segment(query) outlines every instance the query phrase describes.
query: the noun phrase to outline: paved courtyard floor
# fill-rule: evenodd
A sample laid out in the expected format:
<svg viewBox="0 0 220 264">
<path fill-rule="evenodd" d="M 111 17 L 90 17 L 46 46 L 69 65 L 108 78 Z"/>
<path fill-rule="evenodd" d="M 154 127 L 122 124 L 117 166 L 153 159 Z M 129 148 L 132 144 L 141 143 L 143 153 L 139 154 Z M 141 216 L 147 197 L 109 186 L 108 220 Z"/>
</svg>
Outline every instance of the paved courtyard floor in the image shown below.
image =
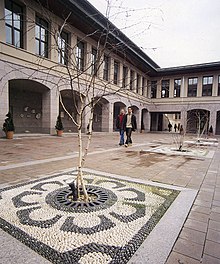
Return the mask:
<svg viewBox="0 0 220 264">
<path fill-rule="evenodd" d="M 94 133 L 90 150 L 85 166 L 91 177 L 98 173 L 100 188 L 107 188 L 113 197 L 121 197 L 122 202 L 105 208 L 105 213 L 97 211 L 94 218 L 82 223 L 75 215 L 64 217 L 66 213 L 55 215 L 47 209 L 53 207 L 50 203 L 45 206 L 41 199 L 46 196 L 45 189 L 31 189 L 53 179 L 53 183 L 47 184 L 48 194 L 56 190 L 61 182 L 65 187 L 65 177 L 72 174 L 77 164 L 77 134 L 66 134 L 62 137 L 37 135 L 16 135 L 14 140 L 0 139 L 0 187 L 2 196 L 0 200 L 1 212 L 1 226 L 0 263 L 58 263 L 75 263 L 67 256 L 65 262 L 60 256 L 65 252 L 74 250 L 77 263 L 138 263 L 167 264 L 178 263 L 204 263 L 211 264 L 220 263 L 220 147 L 216 144 L 190 145 L 185 155 L 172 152 L 175 147 L 173 134 L 147 133 L 133 133 L 133 146 L 127 148 L 118 146 L 118 133 Z M 149 222 L 160 207 L 167 199 L 161 190 L 168 190 L 167 192 L 179 192 L 176 198 L 172 200 L 158 221 L 155 221 L 149 233 Z M 92 240 L 99 242 L 104 239 L 102 243 L 108 246 L 97 249 L 97 245 L 85 252 L 75 250 L 84 245 L 86 232 L 94 232 Z M 121 234 L 117 237 L 106 235 L 113 226 Z M 109 177 L 120 184 L 115 186 L 102 180 L 104 176 L 109 182 Z M 80 245 L 75 245 L 72 238 L 77 233 L 83 237 L 77 240 Z M 159 194 L 148 193 L 149 188 L 153 190 L 160 188 Z M 131 242 L 135 244 L 135 248 L 127 250 L 126 246 Z M 51 248 L 56 250 L 49 253 L 53 257 L 46 257 Z M 52 236 L 53 246 L 49 238 L 52 233 L 57 235 Z M 79 226 L 73 226 L 72 217 Z M 108 223 L 105 227 L 98 225 L 103 222 Z M 71 236 L 63 238 L 65 231 Z M 46 230 L 53 229 L 48 236 Z M 123 250 L 131 253 L 121 254 Z M 110 254 L 111 250 L 119 254 Z M 187 138 L 192 143 L 192 136 Z M 60 235 L 56 229 L 59 225 Z M 138 235 L 140 239 L 132 240 Z M 95 228 L 100 235 L 96 236 Z M 42 223 L 50 226 L 45 228 Z M 55 262 L 53 258 L 60 260 Z M 32 212 L 37 208 L 36 213 Z"/>
</svg>

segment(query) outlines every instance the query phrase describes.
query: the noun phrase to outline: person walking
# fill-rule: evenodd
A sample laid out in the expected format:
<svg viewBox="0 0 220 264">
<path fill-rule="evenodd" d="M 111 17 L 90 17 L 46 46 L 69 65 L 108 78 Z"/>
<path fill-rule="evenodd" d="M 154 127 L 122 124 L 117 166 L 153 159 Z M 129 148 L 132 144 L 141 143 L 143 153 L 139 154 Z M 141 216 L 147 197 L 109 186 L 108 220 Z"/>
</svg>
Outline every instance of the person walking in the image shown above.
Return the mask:
<svg viewBox="0 0 220 264">
<path fill-rule="evenodd" d="M 176 133 L 177 127 L 177 126 L 175 122 L 174 129 Z"/>
<path fill-rule="evenodd" d="M 170 133 L 172 129 L 172 124 L 169 122 L 168 127 Z"/>
<path fill-rule="evenodd" d="M 124 126 L 123 128 L 125 113 L 124 109 L 121 109 L 120 113 L 117 117 L 116 122 L 116 128 L 119 129 L 120 139 L 119 145 L 121 146 L 124 145 Z"/>
<path fill-rule="evenodd" d="M 131 135 L 133 130 L 134 132 L 137 128 L 137 124 L 135 115 L 132 112 L 132 108 L 130 107 L 128 107 L 128 112 L 125 116 L 123 124 L 124 129 L 126 132 L 126 134 L 127 138 L 125 143 L 125 147 L 127 147 L 132 144 L 132 142 Z"/>
</svg>

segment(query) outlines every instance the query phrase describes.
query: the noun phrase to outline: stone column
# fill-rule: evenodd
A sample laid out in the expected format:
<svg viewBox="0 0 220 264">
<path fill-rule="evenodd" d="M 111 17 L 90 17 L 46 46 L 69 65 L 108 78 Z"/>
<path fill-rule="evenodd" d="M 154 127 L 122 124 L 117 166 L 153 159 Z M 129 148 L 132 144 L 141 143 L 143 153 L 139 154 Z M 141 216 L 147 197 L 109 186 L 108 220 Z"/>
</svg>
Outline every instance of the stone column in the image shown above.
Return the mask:
<svg viewBox="0 0 220 264">
<path fill-rule="evenodd" d="M 122 86 L 123 80 L 123 64 L 119 62 L 119 66 L 118 79 L 118 85 L 121 89 Z"/>
<path fill-rule="evenodd" d="M 75 34 L 71 34 L 70 44 L 71 48 L 71 53 L 70 57 L 71 65 L 69 65 L 73 67 L 75 66 L 76 68 L 76 52 L 77 40 L 77 36 Z"/>
<path fill-rule="evenodd" d="M 217 96 L 218 94 L 218 75 L 214 75 L 213 78 L 213 83 L 212 96 Z"/>
<path fill-rule="evenodd" d="M 10 82 L 6 81 L 0 86 L 0 95 L 1 93 L 0 100 L 0 104 L 1 108 L 0 115 L 0 121 L 1 127 L 2 129 L 2 123 L 3 125 L 5 118 L 6 120 L 6 114 L 8 113 L 9 109 L 9 83 Z M 5 135 L 1 128 L 0 130 L 0 136 L 1 136 Z M 3 74 L 5 74 L 4 71 Z M 1 67 L 1 62 L 0 65 Z"/>
<path fill-rule="evenodd" d="M 215 134 L 216 128 L 217 115 L 217 111 L 215 110 L 211 111 L 210 112 L 209 128 L 212 124 L 213 130 L 213 134 Z"/>
<path fill-rule="evenodd" d="M 25 24 L 25 33 L 26 39 L 25 44 L 26 50 L 30 52 L 31 53 L 35 54 L 35 12 L 32 8 L 28 7 L 27 7 L 26 11 L 27 21 Z"/>
<path fill-rule="evenodd" d="M 157 93 L 156 98 L 161 98 L 161 80 L 157 80 Z"/>
<path fill-rule="evenodd" d="M 175 79 L 171 78 L 169 84 L 169 98 L 173 98 L 174 96 L 174 80 Z"/>
<path fill-rule="evenodd" d="M 87 42 L 85 46 L 85 69 L 86 69 L 88 70 L 84 72 L 90 75 L 92 71 L 91 62 L 92 46 L 91 44 Z"/>
<path fill-rule="evenodd" d="M 186 130 L 187 124 L 187 112 L 188 111 L 185 110 L 181 111 L 181 117 L 180 122 L 183 127 L 184 130 Z"/>
<path fill-rule="evenodd" d="M 112 83 L 113 83 L 114 77 L 114 59 L 111 57 L 109 57 L 109 82 Z"/>
<path fill-rule="evenodd" d="M 139 91 L 138 89 L 139 95 L 141 95 L 143 94 L 143 79 L 141 75 L 139 75 L 139 83 L 138 81 L 139 85 Z"/>
<path fill-rule="evenodd" d="M 202 95 L 202 77 L 200 77 L 202 76 L 198 77 L 197 90 L 197 97 L 201 97 Z"/>
<path fill-rule="evenodd" d="M 6 34 L 5 23 L 5 19 L 0 19 L 0 27 L 1 31 L 0 38 L 0 42 L 1 42 L 5 43 L 6 41 Z M 5 7 L 4 2 L 6 1 L 0 1 L 0 18 L 4 18 L 5 16 L 5 12 L 4 14 Z"/>
<path fill-rule="evenodd" d="M 53 22 L 52 21 L 51 28 L 52 32 L 50 36 L 51 40 L 49 45 L 51 45 L 50 57 L 52 61 L 55 61 L 53 62 L 58 63 L 58 50 L 57 41 L 58 35 L 57 35 L 59 28 L 58 30 L 58 26 L 57 23 Z M 56 18 L 53 15 L 54 19 Z"/>
<path fill-rule="evenodd" d="M 102 127 L 101 131 L 104 132 L 112 132 L 113 130 L 113 112 L 111 116 L 111 103 L 107 103 L 102 106 Z"/>
<path fill-rule="evenodd" d="M 180 97 L 187 97 L 188 89 L 188 82 L 186 77 L 184 75 L 181 80 L 181 84 Z"/>
</svg>

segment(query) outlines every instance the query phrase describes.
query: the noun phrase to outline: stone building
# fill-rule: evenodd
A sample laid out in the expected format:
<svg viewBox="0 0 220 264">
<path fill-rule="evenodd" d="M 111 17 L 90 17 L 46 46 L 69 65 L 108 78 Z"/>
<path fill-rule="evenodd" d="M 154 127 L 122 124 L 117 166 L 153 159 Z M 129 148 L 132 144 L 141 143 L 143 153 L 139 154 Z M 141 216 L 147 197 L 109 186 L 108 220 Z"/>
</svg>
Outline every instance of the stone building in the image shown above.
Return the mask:
<svg viewBox="0 0 220 264">
<path fill-rule="evenodd" d="M 58 114 L 60 113 L 67 133 L 76 129 L 60 103 L 58 89 L 61 93 L 65 105 L 73 117 L 77 114 L 72 101 L 72 93 L 68 81 L 68 67 L 71 67 L 71 72 L 76 71 L 77 81 L 73 82 L 75 103 L 79 102 L 79 82 L 83 88 L 96 70 L 95 86 L 98 99 L 99 92 L 107 87 L 113 92 L 101 97 L 94 110 L 94 131 L 103 131 L 110 132 L 115 130 L 115 120 L 121 108 L 132 106 L 138 122 L 138 130 L 151 131 L 165 131 L 169 122 L 173 125 L 184 125 L 188 132 L 196 132 L 200 128 L 213 126 L 214 134 L 220 134 L 220 62 L 169 68 L 161 68 L 118 29 L 112 24 L 87 1 L 67 0 L 49 1 L 21 0 L 5 0 L 0 2 L 0 124 L 4 122 L 5 116 L 8 111 L 12 112 L 17 133 L 54 133 L 54 128 Z M 100 56 L 101 63 L 97 70 L 95 62 L 100 50 L 104 51 Z M 85 114 L 83 121 L 84 130 L 88 123 L 88 118 Z M 70 60 L 76 63 L 74 67 L 70 64 Z M 105 44 L 103 39 L 108 40 Z"/>
</svg>

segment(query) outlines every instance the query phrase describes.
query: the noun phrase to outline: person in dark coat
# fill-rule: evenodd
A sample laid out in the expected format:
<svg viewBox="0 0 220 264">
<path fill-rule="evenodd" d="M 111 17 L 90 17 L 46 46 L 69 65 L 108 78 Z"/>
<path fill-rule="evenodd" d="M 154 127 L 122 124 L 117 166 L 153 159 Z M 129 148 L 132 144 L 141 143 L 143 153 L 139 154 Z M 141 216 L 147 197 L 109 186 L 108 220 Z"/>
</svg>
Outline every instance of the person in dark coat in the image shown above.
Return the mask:
<svg viewBox="0 0 220 264">
<path fill-rule="evenodd" d="M 116 127 L 119 131 L 120 136 L 120 140 L 119 144 L 120 146 L 124 145 L 124 126 L 123 128 L 125 113 L 124 109 L 121 109 L 120 113 L 117 117 L 116 122 Z"/>
<path fill-rule="evenodd" d="M 169 132 L 171 132 L 172 126 L 173 125 L 169 122 L 168 126 Z"/>
<path fill-rule="evenodd" d="M 127 138 L 125 143 L 125 147 L 127 147 L 132 144 L 132 142 L 131 135 L 133 130 L 134 132 L 137 128 L 137 124 L 135 115 L 132 112 L 132 108 L 130 107 L 128 107 L 128 112 L 125 116 L 123 124 L 124 129 L 126 132 L 126 134 Z"/>
</svg>

